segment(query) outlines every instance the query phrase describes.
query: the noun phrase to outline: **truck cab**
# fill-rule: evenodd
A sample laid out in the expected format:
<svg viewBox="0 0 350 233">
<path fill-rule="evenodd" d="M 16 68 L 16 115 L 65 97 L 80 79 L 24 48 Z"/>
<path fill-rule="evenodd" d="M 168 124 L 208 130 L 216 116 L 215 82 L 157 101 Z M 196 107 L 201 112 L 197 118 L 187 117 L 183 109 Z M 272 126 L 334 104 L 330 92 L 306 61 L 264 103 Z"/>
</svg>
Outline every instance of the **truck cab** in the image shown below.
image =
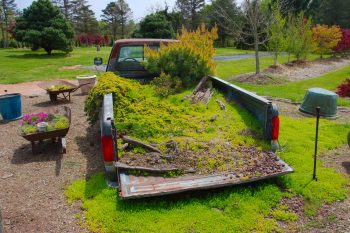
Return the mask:
<svg viewBox="0 0 350 233">
<path fill-rule="evenodd" d="M 120 76 L 127 78 L 139 79 L 143 79 L 145 80 L 153 78 L 153 75 L 146 70 L 141 63 L 141 62 L 145 61 L 144 50 L 146 45 L 155 50 L 159 50 L 161 42 L 165 44 L 176 42 L 176 40 L 160 39 L 124 39 L 120 40 L 117 40 L 114 45 L 111 52 L 106 70 L 107 71 L 118 72 Z"/>
</svg>

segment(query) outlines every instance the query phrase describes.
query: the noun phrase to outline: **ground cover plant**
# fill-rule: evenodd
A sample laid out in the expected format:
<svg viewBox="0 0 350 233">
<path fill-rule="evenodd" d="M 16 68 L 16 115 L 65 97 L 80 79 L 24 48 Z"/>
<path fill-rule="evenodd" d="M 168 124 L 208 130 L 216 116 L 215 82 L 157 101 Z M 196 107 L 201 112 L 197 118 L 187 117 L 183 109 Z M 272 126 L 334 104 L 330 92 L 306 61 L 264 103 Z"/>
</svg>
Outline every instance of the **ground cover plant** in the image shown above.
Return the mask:
<svg viewBox="0 0 350 233">
<path fill-rule="evenodd" d="M 233 172 L 238 175 L 240 179 L 247 179 L 264 175 L 273 174 L 283 170 L 283 166 L 277 165 L 275 156 L 271 153 L 260 149 L 269 147 L 263 142 L 261 134 L 262 130 L 256 120 L 246 111 L 233 102 L 228 102 L 218 91 L 207 105 L 202 103 L 194 104 L 184 98 L 191 90 L 164 98 L 157 95 L 156 88 L 152 85 L 141 85 L 137 81 L 125 79 L 108 72 L 101 76 L 98 83 L 91 91 L 86 101 L 85 109 L 91 123 L 95 123 L 98 117 L 97 109 L 101 107 L 103 95 L 109 93 L 114 93 L 114 109 L 115 123 L 120 140 L 117 144 L 121 145 L 128 141 L 124 136 L 130 136 L 147 143 L 157 146 L 160 152 L 154 151 L 150 152 L 141 147 L 130 146 L 126 149 L 120 149 L 121 162 L 133 166 L 157 167 L 162 169 L 169 168 L 176 168 L 187 171 L 191 169 L 198 174 L 211 174 L 217 172 Z M 225 105 L 225 111 L 217 102 Z M 271 169 L 263 169 L 270 166 Z"/>
<path fill-rule="evenodd" d="M 284 221 L 288 224 L 296 220 L 295 214 L 287 211 L 278 204 L 282 197 L 291 197 L 299 194 L 304 197 L 306 214 L 311 215 L 324 203 L 331 203 L 337 200 L 343 200 L 346 196 L 346 179 L 332 169 L 323 167 L 321 163 L 317 164 L 319 181 L 312 181 L 312 162 L 314 135 L 314 119 L 296 119 L 282 116 L 281 123 L 281 134 L 280 139 L 284 150 L 278 154 L 296 170 L 293 174 L 280 178 L 241 187 L 235 187 L 222 190 L 210 191 L 144 200 L 124 201 L 120 200 L 115 189 L 107 187 L 103 174 L 97 174 L 90 181 L 80 180 L 76 181 L 67 188 L 66 195 L 70 202 L 81 199 L 84 212 L 85 222 L 80 214 L 76 217 L 83 227 L 87 227 L 94 232 L 118 232 L 122 231 L 137 232 L 185 232 L 189 231 L 202 232 L 284 232 L 276 225 L 276 219 Z M 321 153 L 344 144 L 346 132 L 350 128 L 350 124 L 339 124 L 335 122 L 321 119 L 319 148 Z M 296 136 L 294 135 L 303 135 L 303 140 Z"/>
</svg>

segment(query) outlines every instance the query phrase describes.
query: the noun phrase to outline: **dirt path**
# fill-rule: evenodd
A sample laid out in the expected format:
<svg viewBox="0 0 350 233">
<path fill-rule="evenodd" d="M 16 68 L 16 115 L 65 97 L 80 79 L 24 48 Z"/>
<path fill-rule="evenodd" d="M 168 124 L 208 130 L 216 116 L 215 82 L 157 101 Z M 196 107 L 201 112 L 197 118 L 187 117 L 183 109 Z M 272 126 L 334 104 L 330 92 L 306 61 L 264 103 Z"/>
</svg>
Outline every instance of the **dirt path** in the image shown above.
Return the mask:
<svg viewBox="0 0 350 233">
<path fill-rule="evenodd" d="M 75 179 L 86 178 L 95 173 L 103 170 L 103 164 L 100 155 L 99 133 L 98 128 L 90 129 L 83 111 L 83 103 L 86 96 L 75 94 L 72 98 L 72 103 L 64 104 L 72 108 L 72 123 L 67 138 L 67 154 L 61 155 L 59 151 L 59 146 L 50 142 L 44 142 L 42 146 L 43 152 L 37 155 L 32 155 L 30 143 L 19 136 L 18 121 L 6 123 L 0 121 L 0 165 L 0 208 L 2 213 L 4 232 L 87 232 L 76 225 L 74 216 L 81 211 L 79 207 L 69 206 L 64 196 L 65 187 Z M 47 95 L 35 97 L 22 96 L 22 108 L 23 114 L 38 111 L 41 107 L 52 106 Z M 22 93 L 28 93 L 24 89 Z M 21 91 L 16 88 L 16 92 Z M 27 86 L 23 84 L 19 86 Z"/>
<path fill-rule="evenodd" d="M 14 93 L 21 93 L 22 95 L 31 96 L 45 95 L 46 93 L 46 91 L 40 88 L 38 85 L 41 81 L 32 81 L 34 82 L 29 82 L 17 84 L 0 84 L 0 94 L 2 94 L 9 93 L 7 94 Z M 77 85 L 79 83 L 75 80 L 69 80 L 61 79 L 70 82 Z"/>
</svg>

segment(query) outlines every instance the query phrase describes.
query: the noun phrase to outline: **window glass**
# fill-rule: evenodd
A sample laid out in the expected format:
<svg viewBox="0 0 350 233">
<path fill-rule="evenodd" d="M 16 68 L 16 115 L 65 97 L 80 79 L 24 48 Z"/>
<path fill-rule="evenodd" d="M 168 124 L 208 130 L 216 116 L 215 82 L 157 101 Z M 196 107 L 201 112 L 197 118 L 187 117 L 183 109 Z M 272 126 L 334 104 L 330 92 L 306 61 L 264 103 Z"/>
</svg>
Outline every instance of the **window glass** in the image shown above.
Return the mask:
<svg viewBox="0 0 350 233">
<path fill-rule="evenodd" d="M 122 47 L 121 47 L 119 55 L 118 62 L 125 61 L 141 61 L 143 60 L 144 52 L 143 46 L 124 46 Z"/>
</svg>

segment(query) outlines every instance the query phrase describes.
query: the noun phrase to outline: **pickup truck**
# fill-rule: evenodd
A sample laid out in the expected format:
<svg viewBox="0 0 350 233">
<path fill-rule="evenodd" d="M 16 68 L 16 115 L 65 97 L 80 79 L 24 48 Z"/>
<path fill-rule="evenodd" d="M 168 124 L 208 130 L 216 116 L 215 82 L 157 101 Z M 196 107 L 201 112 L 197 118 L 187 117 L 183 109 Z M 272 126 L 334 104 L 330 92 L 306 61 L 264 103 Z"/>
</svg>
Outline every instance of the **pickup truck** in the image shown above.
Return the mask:
<svg viewBox="0 0 350 233">
<path fill-rule="evenodd" d="M 124 170 L 119 170 L 116 166 L 118 159 L 118 147 L 116 139 L 116 130 L 114 125 L 113 104 L 112 94 L 108 94 L 104 96 L 100 114 L 101 142 L 107 182 L 112 186 L 118 187 L 120 197 L 124 199 L 156 196 L 193 190 L 214 188 L 241 184 L 269 178 L 286 174 L 293 172 L 292 168 L 282 160 L 278 159 L 278 163 L 282 165 L 283 170 L 272 175 L 257 177 L 246 180 L 242 180 L 236 177 L 232 174 L 208 175 L 185 175 L 177 177 L 168 178 L 156 176 L 137 176 L 130 174 Z M 224 94 L 227 99 L 234 101 L 247 110 L 257 119 L 261 126 L 263 138 L 271 144 L 271 151 L 276 151 L 279 134 L 279 115 L 277 106 L 266 99 L 221 79 L 217 77 L 210 77 L 210 79 L 214 88 Z M 107 71 L 117 71 L 121 73 L 118 69 L 118 61 L 126 61 L 139 62 L 141 58 L 127 57 L 121 59 L 121 48 L 134 46 L 143 48 L 144 44 L 150 43 L 154 46 L 159 45 L 160 41 L 144 40 L 129 41 L 124 40 L 122 41 L 117 41 L 112 51 L 107 67 Z M 141 72 L 137 72 L 135 78 L 145 78 L 141 74 Z M 134 69 L 126 77 L 133 78 Z M 143 60 L 143 52 L 135 53 L 138 56 L 142 55 Z M 149 74 L 144 73 L 148 78 Z"/>
</svg>

